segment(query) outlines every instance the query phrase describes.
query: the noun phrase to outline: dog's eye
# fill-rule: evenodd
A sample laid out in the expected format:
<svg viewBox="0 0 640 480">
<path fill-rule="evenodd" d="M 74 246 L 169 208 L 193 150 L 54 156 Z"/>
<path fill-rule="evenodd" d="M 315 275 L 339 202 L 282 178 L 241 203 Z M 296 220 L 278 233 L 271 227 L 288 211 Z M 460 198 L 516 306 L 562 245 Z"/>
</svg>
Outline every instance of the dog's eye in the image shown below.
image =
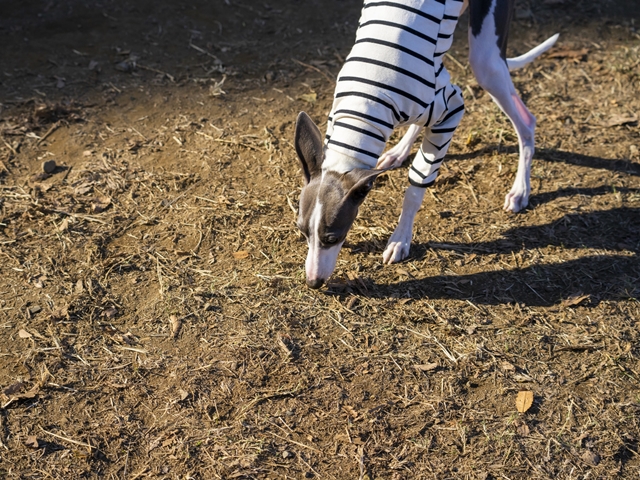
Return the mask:
<svg viewBox="0 0 640 480">
<path fill-rule="evenodd" d="M 336 236 L 332 235 L 328 235 L 323 239 L 323 243 L 327 245 L 332 245 L 338 242 L 338 238 Z"/>
</svg>

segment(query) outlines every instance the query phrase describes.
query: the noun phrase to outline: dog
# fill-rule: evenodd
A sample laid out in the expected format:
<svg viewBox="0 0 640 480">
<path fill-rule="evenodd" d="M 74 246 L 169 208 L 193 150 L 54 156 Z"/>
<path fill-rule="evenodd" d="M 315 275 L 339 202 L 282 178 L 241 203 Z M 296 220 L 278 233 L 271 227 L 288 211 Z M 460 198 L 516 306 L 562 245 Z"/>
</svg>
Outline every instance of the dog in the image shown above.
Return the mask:
<svg viewBox="0 0 640 480">
<path fill-rule="evenodd" d="M 515 183 L 505 198 L 504 210 L 518 212 L 527 206 L 530 190 L 530 171 L 534 150 L 534 133 L 536 121 L 515 90 L 509 71 L 526 65 L 552 46 L 558 38 L 557 34 L 520 57 L 507 60 L 506 50 L 508 31 L 514 8 L 514 0 L 457 0 L 365 0 L 354 45 L 339 74 L 325 138 L 306 113 L 301 112 L 297 118 L 294 143 L 303 172 L 304 184 L 300 197 L 297 226 L 307 240 L 306 281 L 309 287 L 319 289 L 333 273 L 340 250 L 366 196 L 380 173 L 402 165 L 419 133 L 424 129 L 424 140 L 409 169 L 409 185 L 405 193 L 399 221 L 383 253 L 383 261 L 388 264 L 400 261 L 408 257 L 415 217 L 422 203 L 426 188 L 434 182 L 455 130 L 464 114 L 464 103 L 460 89 L 452 83 L 441 59 L 451 46 L 453 33 L 460 15 L 469 6 L 469 62 L 479 85 L 487 91 L 513 124 L 519 140 L 519 159 Z M 394 128 L 401 125 L 410 125 L 407 132 L 396 146 L 383 154 L 386 143 Z"/>
</svg>

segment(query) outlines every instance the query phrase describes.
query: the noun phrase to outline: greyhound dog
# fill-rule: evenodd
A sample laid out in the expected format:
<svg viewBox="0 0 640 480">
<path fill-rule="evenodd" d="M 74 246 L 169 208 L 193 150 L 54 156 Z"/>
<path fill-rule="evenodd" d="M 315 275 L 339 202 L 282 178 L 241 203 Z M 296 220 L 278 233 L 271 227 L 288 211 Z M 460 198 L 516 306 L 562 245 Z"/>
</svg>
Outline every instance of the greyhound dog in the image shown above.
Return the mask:
<svg viewBox="0 0 640 480">
<path fill-rule="evenodd" d="M 424 140 L 409 169 L 409 182 L 398 224 L 383 253 L 384 263 L 399 262 L 408 256 L 414 221 L 424 197 L 425 188 L 434 183 L 454 132 L 464 113 L 464 104 L 460 88 L 452 84 L 441 60 L 450 47 L 458 18 L 467 7 L 467 0 L 365 0 L 356 36 L 356 41 L 339 74 L 325 138 L 305 112 L 298 114 L 295 135 L 295 147 L 303 170 L 304 186 L 301 192 L 297 226 L 307 239 L 306 282 L 312 288 L 319 288 L 327 281 L 335 268 L 340 250 L 362 204 L 378 175 L 389 169 L 399 167 L 407 157 L 420 131 L 424 129 Z M 512 122 L 519 140 L 519 161 L 515 182 L 505 199 L 504 210 L 518 212 L 527 206 L 530 189 L 530 171 L 534 148 L 535 117 L 530 113 L 515 90 L 509 71 L 526 65 L 552 46 L 558 38 L 557 34 L 520 57 L 506 59 L 506 48 L 509 25 L 514 9 L 514 0 L 469 0 L 470 18 L 468 33 L 470 65 L 480 86 L 484 88 Z M 394 128 L 401 125 L 411 125 L 397 146 L 383 153 L 386 143 Z"/>
</svg>

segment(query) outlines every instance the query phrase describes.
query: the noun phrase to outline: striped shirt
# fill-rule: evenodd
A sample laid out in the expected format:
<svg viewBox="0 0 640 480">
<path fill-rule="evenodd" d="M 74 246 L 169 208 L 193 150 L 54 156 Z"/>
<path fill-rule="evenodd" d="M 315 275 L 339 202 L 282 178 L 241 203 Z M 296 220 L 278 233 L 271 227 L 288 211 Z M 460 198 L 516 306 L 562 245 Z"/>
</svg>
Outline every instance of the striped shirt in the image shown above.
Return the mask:
<svg viewBox="0 0 640 480">
<path fill-rule="evenodd" d="M 463 6 L 463 0 L 395 0 L 391 1 L 365 0 L 354 45 L 339 74 L 325 140 L 327 148 L 348 156 L 365 168 L 374 167 L 395 127 L 406 124 L 428 125 L 432 123 L 433 103 L 441 90 L 450 85 L 450 77 L 441 59 L 451 46 L 454 31 Z M 322 168 L 332 169 L 331 154 Z"/>
</svg>

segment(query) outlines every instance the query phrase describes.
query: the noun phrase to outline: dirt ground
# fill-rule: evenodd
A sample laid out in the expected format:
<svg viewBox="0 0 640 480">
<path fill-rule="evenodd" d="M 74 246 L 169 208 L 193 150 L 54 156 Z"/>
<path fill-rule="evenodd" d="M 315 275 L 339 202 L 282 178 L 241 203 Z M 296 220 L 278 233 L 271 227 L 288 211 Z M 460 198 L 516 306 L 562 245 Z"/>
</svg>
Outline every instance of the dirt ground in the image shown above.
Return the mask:
<svg viewBox="0 0 640 480">
<path fill-rule="evenodd" d="M 562 34 L 557 48 L 513 76 L 517 87 L 539 121 L 530 208 L 518 215 L 500 209 L 515 175 L 518 142 L 508 121 L 478 87 L 468 67 L 465 17 L 447 63 L 454 81 L 463 88 L 468 109 L 438 183 L 430 190 L 418 218 L 410 259 L 395 266 L 382 266 L 381 253 L 398 217 L 407 171 L 400 169 L 379 180 L 348 239 L 329 287 L 314 292 L 303 284 L 306 247 L 294 225 L 302 177 L 292 144 L 295 115 L 303 109 L 324 127 L 336 75 L 353 41 L 361 1 L 305 0 L 160 2 L 0 0 L 0 478 L 15 479 L 235 479 L 599 479 L 640 477 L 640 403 L 640 128 L 640 4 L 626 0 L 519 2 L 510 40 L 510 54 L 519 54 L 557 31 Z M 515 404 L 530 393 L 534 396 L 530 407 Z"/>
</svg>

